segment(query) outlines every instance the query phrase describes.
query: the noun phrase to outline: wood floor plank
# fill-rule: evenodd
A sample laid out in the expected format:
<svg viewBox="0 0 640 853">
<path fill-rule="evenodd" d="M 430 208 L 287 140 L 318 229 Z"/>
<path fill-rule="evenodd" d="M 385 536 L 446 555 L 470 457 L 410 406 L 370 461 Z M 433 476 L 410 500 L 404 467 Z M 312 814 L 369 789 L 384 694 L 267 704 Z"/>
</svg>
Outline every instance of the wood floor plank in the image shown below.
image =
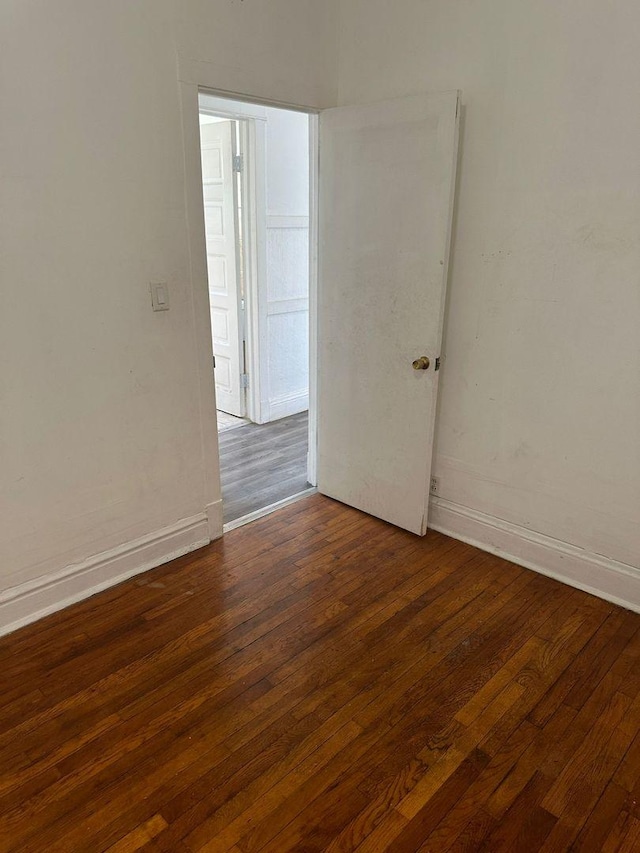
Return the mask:
<svg viewBox="0 0 640 853">
<path fill-rule="evenodd" d="M 238 853 L 284 853 L 288 851 L 494 851 L 636 850 L 640 834 L 640 617 L 434 532 L 421 539 L 320 496 L 312 496 L 232 533 L 209 546 L 0 639 L 0 853 L 189 853 L 228 850 Z M 242 435 L 227 434 L 238 465 Z"/>
<path fill-rule="evenodd" d="M 585 823 L 578 837 L 571 847 L 575 852 L 600 851 L 609 835 L 618 816 L 624 807 L 627 796 L 627 792 L 614 782 L 609 782 L 588 819 Z"/>
<path fill-rule="evenodd" d="M 507 811 L 502 820 L 495 822 L 492 829 L 478 849 L 481 853 L 492 853 L 497 850 L 511 851 L 540 850 L 558 819 L 539 805 L 550 787 L 550 780 L 537 771 Z"/>
<path fill-rule="evenodd" d="M 514 733 L 490 759 L 486 766 L 464 794 L 454 805 L 447 815 L 441 820 L 427 836 L 420 850 L 424 853 L 437 853 L 448 849 L 468 833 L 475 835 L 472 826 L 479 813 L 486 815 L 488 821 L 494 822 L 483 807 L 485 803 L 500 782 L 505 778 L 536 735 L 537 729 L 525 719 Z"/>
<path fill-rule="evenodd" d="M 167 825 L 165 820 L 160 815 L 155 815 L 150 819 L 123 838 L 108 848 L 108 853 L 134 853 L 142 848 L 163 830 Z"/>
<path fill-rule="evenodd" d="M 603 853 L 617 853 L 629 829 L 632 825 L 632 819 L 628 812 L 623 809 L 618 815 L 611 831 L 607 836 L 601 849 Z"/>
<path fill-rule="evenodd" d="M 464 795 L 489 762 L 489 756 L 476 748 L 469 753 L 443 785 L 442 784 L 411 819 L 389 846 L 389 852 L 400 853 L 404 850 L 418 848 L 424 840 Z"/>
</svg>

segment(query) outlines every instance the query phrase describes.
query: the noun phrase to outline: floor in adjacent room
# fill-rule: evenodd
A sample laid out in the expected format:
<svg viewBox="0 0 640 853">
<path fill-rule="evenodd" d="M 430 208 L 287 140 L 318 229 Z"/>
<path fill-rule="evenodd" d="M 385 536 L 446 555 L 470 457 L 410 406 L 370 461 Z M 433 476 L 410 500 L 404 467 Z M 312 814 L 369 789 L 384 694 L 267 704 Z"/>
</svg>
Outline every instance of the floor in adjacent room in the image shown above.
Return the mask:
<svg viewBox="0 0 640 853">
<path fill-rule="evenodd" d="M 304 412 L 263 425 L 244 422 L 239 425 L 233 425 L 226 416 L 224 429 L 219 432 L 219 447 L 223 505 L 223 521 L 227 523 L 302 492 L 310 487 L 307 480 L 308 414 Z"/>
<path fill-rule="evenodd" d="M 239 417 L 217 410 L 216 417 L 217 415 L 217 423 L 218 433 L 224 432 L 230 429 L 233 429 L 247 425 L 252 422 L 246 418 Z"/>
<path fill-rule="evenodd" d="M 316 494 L 230 533 L 209 546 L 74 605 L 0 640 L 0 850 L 40 853 L 268 851 L 505 851 L 632 851 L 640 849 L 640 616 L 432 531 L 422 539 Z"/>
</svg>

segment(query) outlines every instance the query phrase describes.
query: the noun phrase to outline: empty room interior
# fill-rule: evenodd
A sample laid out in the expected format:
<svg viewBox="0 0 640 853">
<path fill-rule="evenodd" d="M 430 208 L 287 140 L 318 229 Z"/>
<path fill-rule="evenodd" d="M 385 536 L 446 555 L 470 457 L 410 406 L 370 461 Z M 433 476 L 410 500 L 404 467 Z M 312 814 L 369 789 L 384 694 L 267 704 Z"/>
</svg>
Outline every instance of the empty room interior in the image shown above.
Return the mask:
<svg viewBox="0 0 640 853">
<path fill-rule="evenodd" d="M 630 0 L 135 0 L 5 0 L 0 5 L 0 608 L 0 853 L 282 853 L 296 851 L 543 853 L 640 850 L 640 114 L 635 106 L 640 75 L 640 6 Z"/>
</svg>

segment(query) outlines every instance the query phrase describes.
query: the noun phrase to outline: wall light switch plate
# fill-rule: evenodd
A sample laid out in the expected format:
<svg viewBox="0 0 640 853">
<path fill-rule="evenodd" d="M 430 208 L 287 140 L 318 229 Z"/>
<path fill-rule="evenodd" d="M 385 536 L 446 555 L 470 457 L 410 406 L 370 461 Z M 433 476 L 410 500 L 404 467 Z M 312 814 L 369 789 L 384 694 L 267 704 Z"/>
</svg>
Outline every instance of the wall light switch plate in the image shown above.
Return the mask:
<svg viewBox="0 0 640 853">
<path fill-rule="evenodd" d="M 150 282 L 150 288 L 152 300 L 152 306 L 154 311 L 162 311 L 169 310 L 169 297 L 168 284 L 165 282 Z"/>
</svg>

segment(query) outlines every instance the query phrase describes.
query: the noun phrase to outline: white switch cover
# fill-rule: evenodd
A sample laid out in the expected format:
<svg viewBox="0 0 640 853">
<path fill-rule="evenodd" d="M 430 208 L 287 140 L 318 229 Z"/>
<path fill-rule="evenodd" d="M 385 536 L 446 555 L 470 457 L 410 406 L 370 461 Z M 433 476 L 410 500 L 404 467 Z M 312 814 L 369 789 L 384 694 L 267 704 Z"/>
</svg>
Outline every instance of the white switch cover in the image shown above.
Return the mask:
<svg viewBox="0 0 640 853">
<path fill-rule="evenodd" d="M 150 285 L 152 300 L 152 306 L 154 311 L 160 311 L 169 310 L 169 299 L 168 284 L 165 282 L 152 282 Z"/>
</svg>

